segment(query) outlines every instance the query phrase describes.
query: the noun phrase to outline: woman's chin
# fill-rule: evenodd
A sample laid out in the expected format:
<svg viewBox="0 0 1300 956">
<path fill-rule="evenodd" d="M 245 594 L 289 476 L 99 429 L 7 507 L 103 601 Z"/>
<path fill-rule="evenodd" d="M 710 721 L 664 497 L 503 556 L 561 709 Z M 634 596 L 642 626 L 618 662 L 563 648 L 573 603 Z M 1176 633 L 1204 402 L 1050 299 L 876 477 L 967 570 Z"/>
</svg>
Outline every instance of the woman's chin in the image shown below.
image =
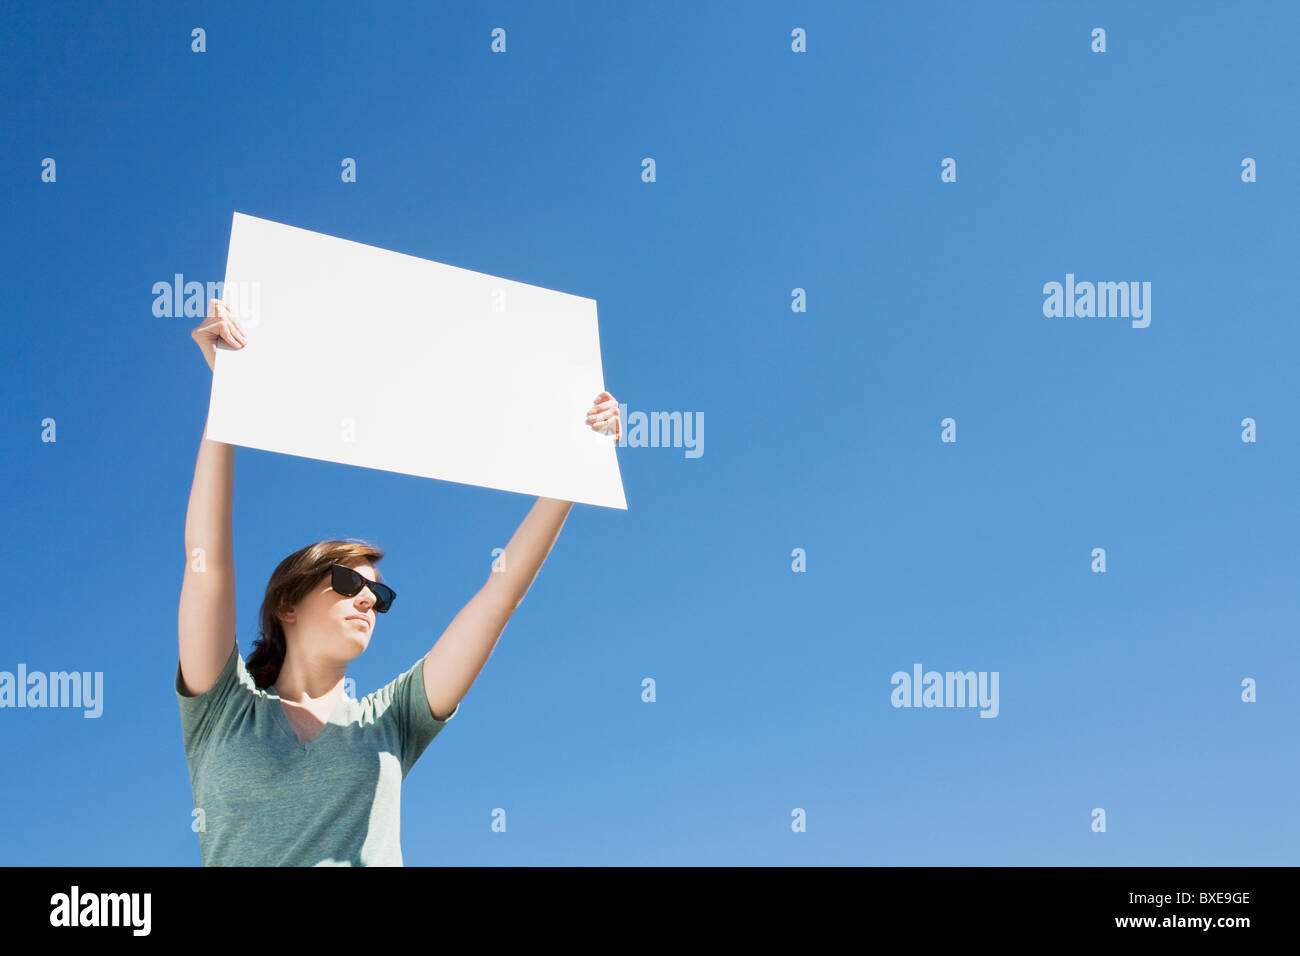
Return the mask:
<svg viewBox="0 0 1300 956">
<path fill-rule="evenodd" d="M 367 649 L 369 642 L 369 634 L 368 633 L 352 633 L 347 636 L 346 646 L 352 658 L 361 654 Z"/>
</svg>

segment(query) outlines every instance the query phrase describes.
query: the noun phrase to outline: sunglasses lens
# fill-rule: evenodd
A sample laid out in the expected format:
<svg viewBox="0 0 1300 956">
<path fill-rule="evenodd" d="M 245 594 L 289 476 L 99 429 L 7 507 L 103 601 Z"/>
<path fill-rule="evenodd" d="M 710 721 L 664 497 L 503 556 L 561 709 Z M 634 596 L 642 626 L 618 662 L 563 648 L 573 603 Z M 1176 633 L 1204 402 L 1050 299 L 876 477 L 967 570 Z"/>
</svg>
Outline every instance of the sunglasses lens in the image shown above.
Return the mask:
<svg viewBox="0 0 1300 956">
<path fill-rule="evenodd" d="M 332 569 L 332 589 L 346 597 L 354 596 L 364 587 L 369 587 L 375 596 L 375 608 L 378 613 L 383 613 L 388 611 L 396 597 L 395 592 L 385 584 L 370 581 L 354 569 L 335 564 Z"/>
<path fill-rule="evenodd" d="M 350 597 L 358 593 L 362 586 L 362 576 L 353 570 L 340 565 L 333 565 L 331 588 L 343 596 Z"/>
</svg>

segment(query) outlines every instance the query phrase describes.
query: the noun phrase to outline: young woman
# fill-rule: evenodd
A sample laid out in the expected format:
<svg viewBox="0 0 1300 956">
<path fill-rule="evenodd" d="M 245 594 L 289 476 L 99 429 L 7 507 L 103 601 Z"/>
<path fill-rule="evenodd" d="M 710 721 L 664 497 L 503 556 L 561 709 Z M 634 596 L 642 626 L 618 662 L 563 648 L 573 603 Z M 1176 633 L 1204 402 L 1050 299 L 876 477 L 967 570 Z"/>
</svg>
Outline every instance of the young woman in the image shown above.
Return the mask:
<svg viewBox="0 0 1300 956">
<path fill-rule="evenodd" d="M 208 440 L 204 427 L 186 519 L 185 540 L 187 559 L 179 605 L 179 659 L 175 685 L 195 802 L 194 821 L 204 865 L 400 865 L 400 784 L 429 743 L 455 715 L 459 703 L 484 666 L 513 612 L 524 598 L 564 524 L 572 502 L 539 498 L 506 546 L 502 571 L 493 572 L 425 656 L 381 689 L 358 701 L 343 694 L 347 665 L 368 647 L 380 615 L 391 610 L 396 596 L 375 569 L 384 552 L 363 541 L 320 540 L 286 557 L 271 575 L 260 610 L 261 635 L 245 664 L 238 651 L 232 533 L 233 446 Z M 213 299 L 204 322 L 191 333 L 212 369 L 218 340 L 238 350 L 246 344 L 244 333 L 224 302 Z M 618 440 L 622 431 L 616 399 L 602 391 L 586 414 L 589 426 Z"/>
</svg>

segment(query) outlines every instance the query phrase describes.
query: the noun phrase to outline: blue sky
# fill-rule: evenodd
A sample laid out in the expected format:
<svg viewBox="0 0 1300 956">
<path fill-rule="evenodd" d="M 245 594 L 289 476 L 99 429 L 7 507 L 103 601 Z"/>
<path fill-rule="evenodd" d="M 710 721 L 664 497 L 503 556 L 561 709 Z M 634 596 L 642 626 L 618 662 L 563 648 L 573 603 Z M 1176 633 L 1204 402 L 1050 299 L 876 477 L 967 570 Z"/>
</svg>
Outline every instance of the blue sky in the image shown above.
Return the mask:
<svg viewBox="0 0 1300 956">
<path fill-rule="evenodd" d="M 677 448 L 620 448 L 628 511 L 575 505 L 557 546 L 457 714 L 403 785 L 402 843 L 406 865 L 590 864 L 1217 865 L 1297 863 L 1296 478 L 1297 91 L 1294 5 L 1256 2 L 1191 12 L 1182 4 L 663 4 L 492 5 L 170 4 L 6 5 L 0 128 L 6 276 L 4 565 L 12 608 L 0 669 L 103 671 L 103 717 L 67 710 L 0 709 L 0 864 L 197 865 L 200 859 L 174 689 L 185 511 L 212 378 L 189 334 L 197 321 L 153 316 L 154 282 L 223 277 L 233 210 L 598 300 L 606 387 L 632 410 L 704 413 L 704 455 Z M 321 537 L 365 537 L 386 549 L 382 572 L 403 598 L 349 672 L 367 694 L 418 660 L 480 585 L 531 497 L 240 448 L 234 497 L 239 651 L 250 653 L 265 580 L 282 557 Z M 1043 285 L 1076 280 L 1151 282 L 1151 323 L 1043 316 Z M 999 710 L 892 707 L 891 674 L 924 669 L 999 673 Z M 340 182 L 341 158 L 357 158 L 357 183 Z M 506 28 L 507 53 L 489 52 L 492 28 Z M 206 28 L 207 53 L 189 51 L 193 27 Z M 1092 28 L 1106 28 L 1107 52 L 1090 52 Z M 806 29 L 808 53 L 790 51 L 793 28 Z M 957 182 L 939 181 L 944 157 L 957 160 Z M 1241 182 L 1242 158 L 1256 160 L 1258 182 Z M 57 183 L 41 182 L 43 158 L 57 160 Z M 642 158 L 655 158 L 657 182 L 641 182 Z M 1106 809 L 1106 833 L 1092 832 L 1092 808 Z"/>
</svg>

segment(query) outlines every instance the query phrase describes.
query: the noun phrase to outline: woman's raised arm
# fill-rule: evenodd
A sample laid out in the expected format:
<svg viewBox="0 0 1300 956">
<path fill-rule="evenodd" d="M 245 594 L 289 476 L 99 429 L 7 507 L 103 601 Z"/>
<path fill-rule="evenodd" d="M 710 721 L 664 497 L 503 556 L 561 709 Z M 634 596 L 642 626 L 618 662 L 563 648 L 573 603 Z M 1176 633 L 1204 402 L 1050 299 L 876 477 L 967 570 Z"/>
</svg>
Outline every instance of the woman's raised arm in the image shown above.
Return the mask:
<svg viewBox="0 0 1300 956">
<path fill-rule="evenodd" d="M 235 446 L 208 440 L 206 423 L 198 454 L 185 525 L 186 560 L 178 614 L 179 661 L 183 683 L 189 695 L 201 695 L 211 688 L 228 660 L 236 641 L 235 571 L 233 558 L 232 503 Z M 245 346 L 244 334 L 228 308 L 221 300 L 211 300 L 207 318 L 192 333 L 211 369 L 215 369 L 215 350 L 218 339 L 237 349 Z"/>
</svg>

